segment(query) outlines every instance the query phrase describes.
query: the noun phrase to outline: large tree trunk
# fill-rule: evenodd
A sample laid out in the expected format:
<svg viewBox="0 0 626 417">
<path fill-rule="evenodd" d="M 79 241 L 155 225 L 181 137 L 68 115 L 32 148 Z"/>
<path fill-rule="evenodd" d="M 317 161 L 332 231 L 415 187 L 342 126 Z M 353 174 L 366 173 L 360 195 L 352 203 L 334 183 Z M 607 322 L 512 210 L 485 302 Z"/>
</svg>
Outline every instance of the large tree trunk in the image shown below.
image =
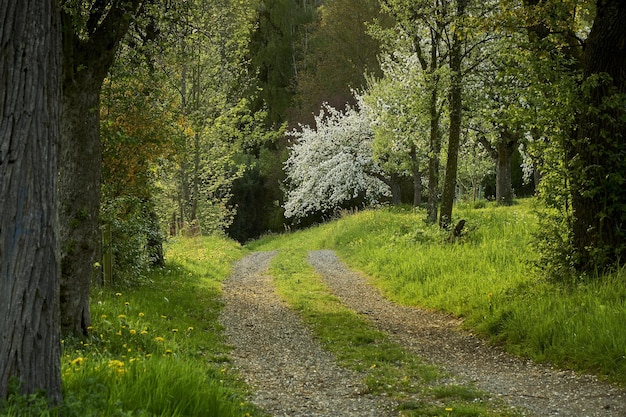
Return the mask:
<svg viewBox="0 0 626 417">
<path fill-rule="evenodd" d="M 583 53 L 582 63 L 584 79 L 588 81 L 601 74 L 609 74 L 611 81 L 593 81 L 583 99 L 587 106 L 579 115 L 577 137 L 573 138 L 566 151 L 569 160 L 568 169 L 571 180 L 573 216 L 573 243 L 580 257 L 577 266 L 579 270 L 586 271 L 602 270 L 626 259 L 626 188 L 623 183 L 626 170 L 626 109 L 624 105 L 626 90 L 626 31 L 623 26 L 626 21 L 626 3 L 621 0 L 597 1 L 597 14 Z"/>
<path fill-rule="evenodd" d="M 460 35 L 460 31 L 456 29 L 453 34 L 452 45 L 450 53 L 450 68 L 452 72 L 450 92 L 450 122 L 447 160 L 439 223 L 441 228 L 447 229 L 451 221 L 457 181 L 458 161 L 458 155 L 460 143 L 462 116 L 462 44 L 464 41 Z M 457 0 L 457 7 L 456 14 L 458 20 L 464 15 L 468 0 Z"/>
<path fill-rule="evenodd" d="M 0 43 L 2 50 L 0 57 L 0 319 L 0 402 L 7 396 L 9 381 L 14 378 L 18 379 L 22 394 L 31 394 L 43 389 L 53 403 L 62 400 L 60 362 L 61 348 L 59 326 L 59 263 L 57 203 L 57 149 L 59 134 L 61 88 L 61 44 L 59 16 L 56 0 L 23 0 L 0 6 Z"/>
<path fill-rule="evenodd" d="M 90 323 L 89 302 L 89 289 L 94 273 L 94 263 L 100 261 L 100 238 L 99 215 L 101 188 L 101 171 L 102 155 L 100 139 L 99 98 L 102 83 L 114 60 L 117 47 L 128 30 L 131 20 L 137 13 L 141 0 L 95 2 L 85 23 L 86 27 L 76 27 L 77 23 L 74 13 L 78 13 L 69 2 L 62 1 L 63 61 L 63 110 L 62 114 L 59 193 L 60 205 L 62 265 L 61 282 L 61 317 L 62 331 L 66 334 L 85 334 Z"/>
<path fill-rule="evenodd" d="M 101 189 L 101 168 L 102 154 L 99 125 L 99 107 L 101 82 L 94 80 L 91 72 L 86 69 L 80 73 L 80 79 L 66 80 L 63 90 L 63 110 L 61 134 L 61 158 L 59 184 L 62 262 L 61 297 L 61 325 L 64 334 L 87 334 L 87 329 L 91 324 L 89 304 L 90 283 L 95 276 L 94 264 L 100 261 L 101 245 L 99 214 Z"/>
</svg>

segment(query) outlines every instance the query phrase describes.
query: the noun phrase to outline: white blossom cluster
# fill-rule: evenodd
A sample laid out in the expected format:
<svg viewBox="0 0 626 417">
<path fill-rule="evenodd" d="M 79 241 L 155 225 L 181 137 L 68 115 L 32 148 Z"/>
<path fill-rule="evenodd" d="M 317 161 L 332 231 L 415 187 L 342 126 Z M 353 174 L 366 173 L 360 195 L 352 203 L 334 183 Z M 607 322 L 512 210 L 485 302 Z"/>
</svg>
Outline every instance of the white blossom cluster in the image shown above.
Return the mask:
<svg viewBox="0 0 626 417">
<path fill-rule="evenodd" d="M 284 206 L 286 217 L 302 218 L 313 213 L 321 212 L 326 213 L 338 208 L 344 203 L 359 197 L 364 198 L 366 203 L 371 204 L 378 202 L 382 196 L 388 196 L 390 192 L 388 186 L 381 181 L 382 172 L 372 158 L 373 133 L 369 121 L 364 112 L 349 106 L 343 112 L 325 104 L 319 115 L 315 118 L 316 128 L 301 125 L 299 130 L 294 130 L 290 134 L 294 139 L 294 143 L 290 148 L 290 156 L 285 164 L 287 192 Z"/>
</svg>

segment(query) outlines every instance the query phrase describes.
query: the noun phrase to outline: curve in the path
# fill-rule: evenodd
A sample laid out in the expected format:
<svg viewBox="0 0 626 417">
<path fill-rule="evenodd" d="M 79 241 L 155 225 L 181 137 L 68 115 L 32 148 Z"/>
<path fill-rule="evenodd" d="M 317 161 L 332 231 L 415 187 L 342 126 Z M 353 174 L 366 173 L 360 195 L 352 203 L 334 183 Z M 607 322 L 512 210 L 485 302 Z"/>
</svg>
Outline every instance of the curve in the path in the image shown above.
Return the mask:
<svg viewBox="0 0 626 417">
<path fill-rule="evenodd" d="M 267 270 L 274 252 L 256 252 L 236 263 L 232 274 L 223 284 L 223 300 L 225 304 L 219 320 L 225 326 L 228 342 L 235 348 L 231 353 L 234 365 L 254 390 L 252 402 L 274 416 L 338 417 L 344 416 L 386 417 L 396 415 L 395 405 L 383 398 L 363 394 L 365 387 L 361 384 L 362 377 L 337 365 L 333 356 L 322 349 L 298 316 L 285 305 L 276 294 Z"/>
<path fill-rule="evenodd" d="M 428 361 L 443 368 L 464 380 L 474 382 L 478 387 L 502 398 L 509 404 L 529 410 L 532 415 L 541 416 L 586 417 L 626 417 L 626 392 L 616 387 L 601 382 L 591 376 L 580 376 L 568 371 L 557 370 L 514 357 L 470 334 L 459 330 L 459 321 L 445 315 L 413 308 L 399 306 L 387 300 L 359 274 L 351 270 L 339 260 L 333 251 L 309 251 L 309 261 L 322 276 L 329 287 L 351 308 L 370 319 L 379 329 L 388 333 L 393 339 Z"/>
</svg>

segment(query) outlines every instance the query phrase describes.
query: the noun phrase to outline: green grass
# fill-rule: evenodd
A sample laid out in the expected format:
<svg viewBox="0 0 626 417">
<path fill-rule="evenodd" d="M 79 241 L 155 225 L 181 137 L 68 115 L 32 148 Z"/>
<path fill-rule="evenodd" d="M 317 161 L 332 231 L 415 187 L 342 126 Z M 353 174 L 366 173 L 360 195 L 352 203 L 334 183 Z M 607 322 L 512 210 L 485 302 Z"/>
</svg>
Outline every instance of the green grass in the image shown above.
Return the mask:
<svg viewBox="0 0 626 417">
<path fill-rule="evenodd" d="M 322 281 L 320 277 L 307 262 L 307 251 L 296 248 L 282 250 L 271 263 L 270 272 L 274 277 L 278 293 L 294 310 L 298 311 L 325 349 L 333 353 L 341 365 L 361 373 L 364 381 L 370 393 L 387 395 L 400 401 L 403 416 L 431 415 L 452 416 L 510 416 L 511 412 L 498 406 L 498 402 L 490 401 L 487 395 L 469 386 L 439 386 L 440 372 L 433 367 L 423 364 L 420 359 L 389 339 L 385 333 L 375 329 L 371 323 L 343 305 Z M 430 414 L 423 414 L 426 406 Z M 423 406 L 416 407 L 417 402 Z M 473 410 L 471 415 L 467 410 Z"/>
<path fill-rule="evenodd" d="M 221 306 L 219 298 L 222 280 L 228 275 L 232 262 L 245 254 L 245 250 L 233 242 L 218 238 L 180 239 L 167 247 L 167 267 L 154 273 L 139 286 L 122 289 L 94 289 L 91 302 L 92 326 L 89 339 L 64 340 L 64 354 L 62 361 L 64 403 L 59 410 L 48 410 L 43 399 L 12 396 L 2 412 L 2 416 L 20 416 L 61 415 L 65 417 L 154 416 L 172 417 L 193 416 L 239 417 L 264 415 L 244 400 L 246 388 L 226 365 L 229 349 L 225 343 L 217 319 Z"/>
<path fill-rule="evenodd" d="M 448 234 L 424 222 L 426 212 L 406 207 L 399 207 L 363 211 L 317 227 L 281 236 L 270 236 L 248 245 L 252 249 L 334 249 L 350 266 L 367 274 L 371 283 L 379 288 L 389 298 L 400 304 L 419 306 L 449 312 L 463 318 L 465 327 L 503 345 L 512 352 L 575 370 L 595 373 L 621 384 L 626 384 L 626 295 L 626 271 L 573 286 L 560 285 L 544 279 L 533 266 L 538 257 L 534 250 L 533 234 L 538 230 L 532 198 L 509 207 L 500 207 L 490 204 L 480 210 L 461 205 L 455 208 L 455 217 L 467 220 L 465 235 L 454 243 L 448 243 Z"/>
</svg>

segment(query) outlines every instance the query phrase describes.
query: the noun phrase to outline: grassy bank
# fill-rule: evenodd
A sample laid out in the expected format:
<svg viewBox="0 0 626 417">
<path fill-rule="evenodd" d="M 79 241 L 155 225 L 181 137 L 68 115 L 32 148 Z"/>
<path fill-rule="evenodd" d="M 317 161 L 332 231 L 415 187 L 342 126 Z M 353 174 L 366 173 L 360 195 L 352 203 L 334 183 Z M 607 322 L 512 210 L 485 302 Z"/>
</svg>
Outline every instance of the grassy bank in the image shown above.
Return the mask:
<svg viewBox="0 0 626 417">
<path fill-rule="evenodd" d="M 268 237 L 248 246 L 256 250 L 283 248 L 293 250 L 332 248 L 351 266 L 368 274 L 372 283 L 378 287 L 391 299 L 399 303 L 447 311 L 465 318 L 466 327 L 502 344 L 513 352 L 573 369 L 593 372 L 626 385 L 626 307 L 626 272 L 568 288 L 547 282 L 532 267 L 535 258 L 532 237 L 537 228 L 531 200 L 524 200 L 511 207 L 488 206 L 481 209 L 458 207 L 454 215 L 467 221 L 465 235 L 453 243 L 448 243 L 448 235 L 424 223 L 425 212 L 409 208 L 394 208 L 364 211 L 318 227 L 278 237 Z"/>
<path fill-rule="evenodd" d="M 112 416 L 218 416 L 223 417 L 262 416 L 260 412 L 244 400 L 244 386 L 226 369 L 227 351 L 217 319 L 220 307 L 220 282 L 228 275 L 231 263 L 245 252 L 238 244 L 219 238 L 180 239 L 170 244 L 167 253 L 167 267 L 150 275 L 142 284 L 132 288 L 111 290 L 98 288 L 93 291 L 91 304 L 93 324 L 88 340 L 64 340 L 64 355 L 62 361 L 63 384 L 65 401 L 61 410 L 48 411 L 42 401 L 13 396 L 3 411 L 3 415 L 19 416 L 61 415 L 65 417 Z"/>
</svg>

